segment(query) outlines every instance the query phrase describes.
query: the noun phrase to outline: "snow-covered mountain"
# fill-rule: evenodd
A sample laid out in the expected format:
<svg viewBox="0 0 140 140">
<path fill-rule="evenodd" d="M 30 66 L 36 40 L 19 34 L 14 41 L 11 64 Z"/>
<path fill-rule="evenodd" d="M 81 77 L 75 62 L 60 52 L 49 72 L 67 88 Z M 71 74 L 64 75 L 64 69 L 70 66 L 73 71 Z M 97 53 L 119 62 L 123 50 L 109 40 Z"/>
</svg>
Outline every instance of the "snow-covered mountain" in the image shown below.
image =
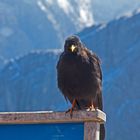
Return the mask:
<svg viewBox="0 0 140 140">
<path fill-rule="evenodd" d="M 90 0 L 93 2 L 92 8 L 93 6 L 93 12 L 94 20 L 97 24 L 98 23 L 108 22 L 117 17 L 118 17 L 122 16 L 125 12 L 126 14 L 130 12 L 130 13 L 136 9 L 138 9 L 140 6 L 140 1 L 138 0 L 92 0 L 94 1 Z"/>
<path fill-rule="evenodd" d="M 101 0 L 71 0 L 11 0 L 2 0 L 0 3 L 0 57 L 7 59 L 13 58 L 16 56 L 23 55 L 27 53 L 32 50 L 39 49 L 53 48 L 57 49 L 62 47 L 64 38 L 69 35 L 77 32 L 96 23 L 106 22 L 113 19 L 118 16 L 126 12 L 131 11 L 140 6 L 140 0 L 124 0 L 123 2 L 120 0 L 116 1 L 106 0 L 101 1 Z"/>
<path fill-rule="evenodd" d="M 4 0 L 0 2 L 0 43 L 1 47 L 0 48 L 0 54 L 3 58 L 7 59 L 12 58 L 16 56 L 23 55 L 32 50 L 38 49 L 55 48 L 59 48 L 62 46 L 64 38 L 70 34 L 72 34 L 88 26 L 90 26 L 94 23 L 92 13 L 90 12 L 91 7 L 89 2 L 86 1 L 87 5 L 81 4 L 81 5 L 75 2 L 75 7 L 71 7 L 73 5 L 66 1 L 62 1 L 58 0 L 59 1 L 31 0 L 30 1 L 24 0 Z M 75 9 L 76 5 L 78 8 Z"/>
<path fill-rule="evenodd" d="M 107 124 L 106 122 L 107 139 L 131 140 L 132 139 L 137 140 L 140 136 L 139 129 L 140 125 L 139 121 L 140 107 L 140 87 L 139 89 L 140 77 L 139 71 L 140 65 L 140 39 L 140 14 L 138 9 L 138 11 L 112 21 L 107 24 L 100 25 L 91 27 L 84 30 L 78 34 L 81 38 L 84 43 L 91 49 L 99 55 L 102 60 L 103 78 L 103 91 L 105 111 L 107 114 Z M 12 111 L 47 110 L 65 110 L 69 106 L 64 99 L 58 90 L 56 83 L 56 65 L 60 51 L 56 50 L 52 51 L 40 51 L 38 52 L 36 51 L 9 61 L 0 72 L 0 111 Z"/>
<path fill-rule="evenodd" d="M 128 15 L 112 21 L 107 24 L 93 27 L 86 29 L 82 32 L 79 33 L 83 41 L 88 47 L 96 52 L 100 56 L 102 60 L 103 74 L 104 79 L 103 84 L 103 92 L 105 104 L 105 110 L 107 114 L 107 139 L 117 139 L 122 140 L 126 139 L 128 140 L 140 138 L 140 134 L 137 130 L 140 126 L 139 120 L 140 110 L 139 111 L 140 105 L 140 90 L 139 86 L 140 78 L 139 70 L 140 64 L 140 39 L 139 41 L 140 35 L 140 15 L 139 10 L 135 12 Z M 129 134 L 131 130 L 131 136 Z"/>
<path fill-rule="evenodd" d="M 140 136 L 139 130 L 140 126 L 139 118 L 140 110 L 140 87 L 139 89 L 140 77 L 139 71 L 140 65 L 140 17 L 140 10 L 128 13 L 124 16 L 103 24 L 95 25 L 85 29 L 84 28 L 96 23 L 108 21 L 113 18 L 120 15 L 125 12 L 130 11 L 138 7 L 139 7 L 140 0 L 124 0 L 123 2 L 120 0 L 115 1 L 107 0 L 86 0 L 88 1 L 80 0 L 78 1 L 74 0 L 64 1 L 58 0 L 11 0 L 2 0 L 0 3 L 0 111 L 14 111 L 49 110 L 65 110 L 69 106 L 59 92 L 56 83 L 56 64 L 60 53 L 60 49 L 63 43 L 64 39 L 67 35 L 75 33 L 79 31 L 78 35 L 87 46 L 98 54 L 102 60 L 103 77 L 103 92 L 105 108 L 105 112 L 107 113 L 107 139 L 131 140 L 132 139 L 137 140 Z"/>
</svg>

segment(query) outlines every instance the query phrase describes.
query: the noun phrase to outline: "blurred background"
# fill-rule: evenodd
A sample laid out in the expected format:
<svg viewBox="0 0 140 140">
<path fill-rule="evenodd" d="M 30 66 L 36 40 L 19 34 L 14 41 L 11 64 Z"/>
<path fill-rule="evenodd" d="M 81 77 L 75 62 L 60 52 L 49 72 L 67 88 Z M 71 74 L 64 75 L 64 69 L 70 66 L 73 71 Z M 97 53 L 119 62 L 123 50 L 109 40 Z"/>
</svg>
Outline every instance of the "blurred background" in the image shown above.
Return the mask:
<svg viewBox="0 0 140 140">
<path fill-rule="evenodd" d="M 70 0 L 0 0 L 0 111 L 37 111 L 42 110 L 65 111 L 71 104 L 67 103 L 61 94 L 57 87 L 56 76 L 56 64 L 60 54 L 63 50 L 63 44 L 66 37 L 72 34 L 78 35 L 88 48 L 95 52 L 102 59 L 104 110 L 107 115 L 106 129 L 107 133 L 106 140 L 138 140 L 140 137 L 140 85 L 140 22 L 140 0 Z"/>
</svg>

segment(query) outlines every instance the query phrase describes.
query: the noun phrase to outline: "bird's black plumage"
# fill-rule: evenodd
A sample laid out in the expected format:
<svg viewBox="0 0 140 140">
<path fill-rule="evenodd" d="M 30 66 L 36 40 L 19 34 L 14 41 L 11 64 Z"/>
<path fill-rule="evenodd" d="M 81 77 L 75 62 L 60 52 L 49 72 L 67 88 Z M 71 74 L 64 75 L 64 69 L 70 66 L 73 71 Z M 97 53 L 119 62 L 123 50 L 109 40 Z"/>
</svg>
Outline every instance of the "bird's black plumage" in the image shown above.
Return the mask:
<svg viewBox="0 0 140 140">
<path fill-rule="evenodd" d="M 81 109 L 86 109 L 94 106 L 96 108 L 100 108 L 98 109 L 103 110 L 102 97 L 102 74 L 100 65 L 100 61 L 97 55 L 86 48 L 84 45 L 77 36 L 71 36 L 66 39 L 64 46 L 64 51 L 60 56 L 57 66 L 57 74 L 58 86 L 65 98 L 65 99 L 70 101 L 73 105 L 73 108 L 76 109 L 80 108 Z M 102 132 L 100 134 L 100 140 L 104 140 L 104 127 L 105 126 L 101 125 Z M 75 100 L 75 105 L 72 103 L 74 103 Z"/>
</svg>

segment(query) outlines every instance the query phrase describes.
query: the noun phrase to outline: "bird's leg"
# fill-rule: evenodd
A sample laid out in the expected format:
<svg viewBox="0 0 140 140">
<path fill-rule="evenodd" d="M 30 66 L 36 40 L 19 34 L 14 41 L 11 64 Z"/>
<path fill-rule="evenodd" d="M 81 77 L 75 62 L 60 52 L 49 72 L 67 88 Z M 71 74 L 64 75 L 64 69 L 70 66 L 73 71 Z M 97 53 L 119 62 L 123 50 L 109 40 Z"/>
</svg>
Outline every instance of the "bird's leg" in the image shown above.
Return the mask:
<svg viewBox="0 0 140 140">
<path fill-rule="evenodd" d="M 79 110 L 81 110 L 81 107 L 77 100 L 76 99 L 76 103 L 77 105 Z"/>
<path fill-rule="evenodd" d="M 72 107 L 66 111 L 66 113 L 70 112 L 70 115 L 72 119 L 72 117 L 74 108 L 76 104 L 76 99 L 74 99 L 72 103 Z"/>
</svg>

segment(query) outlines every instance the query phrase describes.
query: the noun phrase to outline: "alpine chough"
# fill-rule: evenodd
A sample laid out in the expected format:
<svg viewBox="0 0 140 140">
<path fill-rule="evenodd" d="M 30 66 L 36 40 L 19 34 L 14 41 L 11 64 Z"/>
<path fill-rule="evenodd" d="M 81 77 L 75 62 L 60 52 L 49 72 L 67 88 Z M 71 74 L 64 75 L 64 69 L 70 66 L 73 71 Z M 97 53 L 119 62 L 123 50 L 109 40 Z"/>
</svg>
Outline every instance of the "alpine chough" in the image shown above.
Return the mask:
<svg viewBox="0 0 140 140">
<path fill-rule="evenodd" d="M 94 53 L 85 47 L 85 45 L 81 42 L 80 38 L 74 35 L 69 37 L 65 40 L 64 49 L 64 50 L 60 56 L 59 60 L 57 64 L 57 75 L 58 87 L 64 96 L 66 100 L 69 100 L 72 104 L 72 108 L 70 109 L 69 110 L 71 114 L 74 109 L 93 109 L 98 108 L 103 111 L 102 96 L 102 74 L 100 64 L 100 60 L 98 56 Z M 101 125 L 100 130 L 100 140 L 104 140 L 105 134 L 105 132 L 104 125 Z"/>
</svg>

